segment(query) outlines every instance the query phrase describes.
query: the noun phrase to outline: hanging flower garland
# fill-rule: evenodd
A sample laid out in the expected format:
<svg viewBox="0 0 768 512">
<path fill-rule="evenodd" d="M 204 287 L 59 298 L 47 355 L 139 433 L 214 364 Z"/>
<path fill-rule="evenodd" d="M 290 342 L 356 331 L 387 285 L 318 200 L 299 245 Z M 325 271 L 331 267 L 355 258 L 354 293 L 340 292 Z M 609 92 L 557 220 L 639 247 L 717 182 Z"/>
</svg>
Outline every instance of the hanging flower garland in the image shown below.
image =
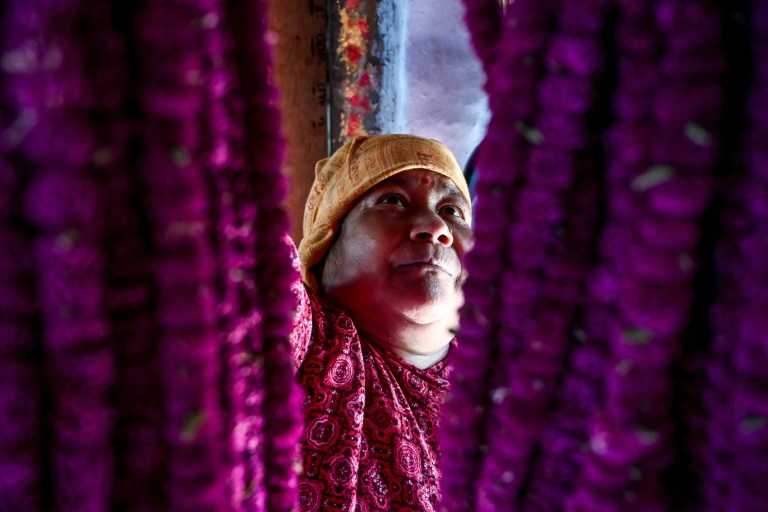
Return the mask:
<svg viewBox="0 0 768 512">
<path fill-rule="evenodd" d="M 265 399 L 261 412 L 263 419 L 266 501 L 268 510 L 292 510 L 297 502 L 298 474 L 300 467 L 299 441 L 303 427 L 302 403 L 303 395 L 294 378 L 294 365 L 288 341 L 297 300 L 290 287 L 299 279 L 291 261 L 290 250 L 284 239 L 289 231 L 288 218 L 283 208 L 287 187 L 286 178 L 280 173 L 285 149 L 281 134 L 277 94 L 271 83 L 265 80 L 271 66 L 272 37 L 267 28 L 267 3 L 263 0 L 250 0 L 239 20 L 248 20 L 248 26 L 239 25 L 240 43 L 244 52 L 239 63 L 241 87 L 252 92 L 245 103 L 246 121 L 246 161 L 249 168 L 248 183 L 257 206 L 255 250 L 255 278 L 258 303 L 263 315 L 261 321 L 262 353 L 264 364 Z M 260 28 L 254 29 L 254 19 Z"/>
<path fill-rule="evenodd" d="M 554 409 L 541 436 L 540 453 L 529 482 L 524 504 L 526 510 L 551 509 L 563 508 L 565 499 L 573 490 L 575 484 L 574 475 L 579 473 L 587 454 L 590 420 L 604 403 L 603 380 L 607 366 L 607 356 L 610 352 L 609 340 L 611 335 L 607 327 L 615 314 L 612 305 L 602 300 L 602 295 L 594 293 L 596 288 L 592 286 L 589 294 L 585 297 L 581 316 L 572 334 L 578 342 L 569 354 L 567 369 L 563 375 Z M 580 27 L 592 27 L 595 31 L 604 22 L 587 10 L 577 10 Z M 609 207 L 608 222 L 615 217 L 621 218 L 622 212 Z M 624 20 L 617 30 L 638 29 Z M 612 179 L 609 173 L 608 179 L 610 188 Z M 621 102 L 620 96 L 614 103 Z"/>
<path fill-rule="evenodd" d="M 702 484 L 707 510 L 760 510 L 768 498 L 764 484 L 768 471 L 765 439 L 768 434 L 768 410 L 765 390 L 764 365 L 768 360 L 765 336 L 765 320 L 768 316 L 768 282 L 762 261 L 768 256 L 766 224 L 768 217 L 768 149 L 764 143 L 768 121 L 764 107 L 768 101 L 768 65 L 762 57 L 768 49 L 768 5 L 755 1 L 750 18 L 753 63 L 751 95 L 746 106 L 747 115 L 743 157 L 738 169 L 744 171 L 729 190 L 722 225 L 724 235 L 719 244 L 716 259 L 718 301 L 712 309 L 713 338 L 707 366 L 708 387 L 705 396 L 707 442 L 700 446 L 706 452 L 697 454 L 706 468 Z"/>
<path fill-rule="evenodd" d="M 510 6 L 497 0 L 464 0 L 465 11 L 464 20 L 468 27 L 473 46 L 482 63 L 487 76 L 494 60 L 494 53 L 502 32 L 502 12 Z"/>
<path fill-rule="evenodd" d="M 578 114 L 595 106 L 593 83 L 606 50 L 600 48 L 603 35 L 609 28 L 605 2 L 548 5 L 559 12 L 560 33 L 552 36 L 554 11 L 516 1 L 509 8 L 489 87 L 493 117 L 484 150 L 504 134 L 502 115 L 536 148 L 510 159 L 511 141 L 494 149 L 516 168 L 528 168 L 522 188 L 494 205 L 499 186 L 483 188 L 483 174 L 490 183 L 496 178 L 492 160 L 480 166 L 477 249 L 468 256 L 467 304 L 462 317 L 462 349 L 456 354 L 454 384 L 446 406 L 442 438 L 445 509 L 496 509 L 520 498 L 523 509 L 558 508 L 567 503 L 571 510 L 594 510 L 619 506 L 652 511 L 664 506 L 660 472 L 669 463 L 671 365 L 678 354 L 689 311 L 701 217 L 711 198 L 713 169 L 718 157 L 716 125 L 722 109 L 719 15 L 700 2 L 662 2 L 657 6 L 628 0 L 619 3 L 620 86 L 613 105 L 619 119 L 608 135 L 608 222 L 602 237 L 601 263 L 591 276 L 591 287 L 580 328 L 570 331 L 583 300 L 578 293 L 589 262 L 590 225 L 594 231 L 596 213 L 586 201 L 570 211 L 558 194 L 545 193 L 568 168 L 583 180 L 568 192 L 597 198 L 599 184 L 586 172 L 597 164 L 583 159 L 581 168 L 561 154 L 585 148 L 590 133 L 578 124 Z M 498 247 L 483 240 L 485 227 L 496 228 L 493 219 L 512 217 L 508 262 L 499 261 L 506 271 L 504 300 L 498 301 L 493 283 L 498 282 Z M 557 69 L 539 83 L 524 66 L 503 68 L 502 62 L 524 54 L 532 67 L 539 52 L 546 49 L 563 60 L 567 72 Z M 559 218 L 571 223 L 577 239 L 546 242 L 547 225 L 556 226 Z M 525 98 L 529 84 L 542 92 L 541 108 L 533 100 L 518 105 L 501 92 L 507 87 Z M 491 387 L 488 439 L 481 436 L 484 404 L 476 402 Z M 476 481 L 477 445 L 484 462 L 475 506 L 470 483 Z M 561 385 L 557 387 L 571 335 L 577 340 Z M 583 253 L 558 260 L 557 255 L 569 242 Z M 496 366 L 491 386 L 484 374 L 492 356 Z M 505 204 L 517 204 L 519 209 L 504 216 Z M 530 457 L 538 439 L 542 443 L 539 456 Z M 579 470 L 583 474 L 575 490 L 572 475 Z M 606 365 L 611 369 L 604 381 L 597 377 Z M 554 414 L 547 409 L 556 395 Z M 543 307 L 556 305 L 550 316 Z"/>
<path fill-rule="evenodd" d="M 249 154 L 246 160 L 246 107 L 237 98 L 229 34 L 219 24 L 226 16 L 218 0 L 192 0 L 172 5 L 145 5 L 138 18 L 139 91 L 128 91 L 129 61 L 112 23 L 132 37 L 132 8 L 95 4 L 16 2 L 4 9 L 2 115 L 0 238 L 14 249 L 0 257 L 4 312 L 0 330 L 6 342 L 0 350 L 0 403 L 8 420 L 0 428 L 2 474 L 0 506 L 17 509 L 110 510 L 115 506 L 153 510 L 211 509 L 288 510 L 295 506 L 302 398 L 294 381 L 287 336 L 292 320 L 294 271 L 283 240 L 288 224 L 281 207 L 286 186 L 280 173 L 281 144 L 274 91 L 268 87 L 269 47 L 260 30 L 239 26 L 245 45 L 238 57 L 252 95 L 247 100 Z M 131 120 L 126 92 L 138 92 L 143 118 Z M 266 21 L 265 3 L 251 2 L 248 20 Z M 127 171 L 135 154 L 140 153 L 140 178 Z M 39 312 L 44 323 L 43 344 L 36 343 Z M 133 140 L 135 120 L 142 122 L 141 141 Z M 225 333 L 230 348 L 223 354 L 220 333 Z M 211 218 L 223 229 L 217 239 Z M 223 279 L 219 270 L 220 261 L 228 272 Z"/>
<path fill-rule="evenodd" d="M 292 327 L 297 300 L 290 287 L 299 278 L 291 262 L 289 247 L 283 240 L 289 231 L 288 218 L 283 208 L 287 187 L 286 179 L 281 173 L 284 149 L 280 126 L 279 99 L 276 91 L 270 84 L 261 97 L 252 99 L 246 108 L 261 114 L 261 119 L 247 126 L 249 139 L 260 144 L 250 144 L 249 162 L 254 170 L 253 186 L 255 191 L 271 191 L 261 197 L 258 224 L 260 236 L 257 241 L 257 254 L 258 282 L 264 315 L 263 332 L 265 350 L 267 399 L 263 413 L 265 418 L 267 485 L 269 511 L 293 510 L 297 499 L 300 453 L 299 444 L 304 424 L 302 410 L 303 394 L 294 378 L 294 364 L 288 340 Z M 265 37 L 252 37 L 249 55 L 259 57 L 252 60 L 255 77 L 262 77 L 271 66 L 271 47 Z M 263 0 L 254 0 L 251 19 L 261 20 L 262 33 L 266 33 L 267 3 Z"/>
<path fill-rule="evenodd" d="M 451 356 L 454 376 L 451 390 L 444 405 L 441 423 L 441 510 L 471 510 L 475 505 L 476 482 L 483 456 L 489 450 L 484 435 L 487 419 L 486 404 L 477 400 L 487 396 L 488 402 L 504 398 L 498 393 L 489 395 L 489 390 L 503 381 L 505 373 L 489 377 L 486 371 L 493 366 L 491 361 L 501 359 L 506 361 L 515 349 L 516 341 L 508 328 L 515 319 L 499 311 L 501 298 L 501 275 L 509 243 L 498 234 L 504 231 L 511 213 L 508 209 L 518 194 L 531 145 L 530 139 L 536 132 L 527 128 L 535 112 L 537 88 L 543 68 L 547 28 L 554 11 L 554 2 L 535 3 L 522 0 L 510 6 L 505 23 L 516 30 L 506 29 L 499 44 L 498 57 L 491 68 L 486 86 L 493 116 L 479 153 L 478 166 L 481 170 L 477 187 L 478 199 L 474 206 L 476 245 L 468 255 L 466 264 L 470 277 L 465 286 L 466 305 L 462 311 L 462 324 L 458 337 L 461 341 L 459 349 Z"/>
<path fill-rule="evenodd" d="M 4 339 L 0 353 L 0 452 L 0 465 L 3 469 L 4 478 L 0 482 L 0 493 L 3 504 L 19 509 L 42 509 L 40 490 L 42 486 L 41 445 L 42 390 L 40 369 L 31 356 L 37 348 L 35 322 L 35 296 L 32 277 L 33 267 L 29 263 L 30 243 L 20 225 L 18 198 L 22 189 L 19 168 L 4 160 L 0 163 L 0 223 L 0 243 L 4 248 L 0 257 L 0 281 L 2 288 L 0 295 L 0 307 L 3 311 L 3 318 L 0 322 L 0 338 Z M 33 443 L 27 442 L 32 435 Z"/>
<path fill-rule="evenodd" d="M 152 270 L 150 266 L 150 249 L 145 236 L 149 220 L 143 214 L 139 177 L 129 170 L 137 163 L 133 150 L 139 134 L 135 128 L 135 114 L 131 111 L 129 69 L 124 63 L 131 59 L 125 48 L 128 26 L 133 20 L 134 9 L 119 10 L 114 6 L 98 2 L 80 15 L 79 21 L 88 35 L 86 55 L 89 69 L 99 71 L 88 73 L 95 93 L 103 102 L 97 126 L 97 144 L 91 159 L 94 173 L 102 184 L 107 207 L 104 212 L 104 237 L 105 265 L 103 279 L 110 326 L 110 347 L 115 364 L 115 378 L 111 394 L 116 411 L 115 423 L 112 434 L 115 482 L 111 492 L 111 502 L 132 509 L 160 510 L 167 507 L 163 485 L 166 468 L 165 447 L 162 430 L 164 415 L 157 341 L 158 328 L 152 314 Z M 122 25 L 112 25 L 119 20 Z"/>
<path fill-rule="evenodd" d="M 610 26 L 611 4 L 605 1 L 575 2 L 561 1 L 558 19 L 559 34 L 553 40 L 548 59 L 549 73 L 539 89 L 543 112 L 541 126 L 551 126 L 529 167 L 531 190 L 547 190 L 541 185 L 549 185 L 551 199 L 537 207 L 520 202 L 521 211 L 549 209 L 548 223 L 539 227 L 529 221 L 528 233 L 550 232 L 549 247 L 543 255 L 523 237 L 511 250 L 528 255 L 521 257 L 539 266 L 524 282 L 538 283 L 534 300 L 517 298 L 510 306 L 539 321 L 528 321 L 518 337 L 523 341 L 520 352 L 509 368 L 511 402 L 519 404 L 512 409 L 513 414 L 523 416 L 533 427 L 527 438 L 507 439 L 507 443 L 528 446 L 511 470 L 515 476 L 506 483 L 513 500 L 517 494 L 521 510 L 561 509 L 583 458 L 587 421 L 599 403 L 599 378 L 602 360 L 600 342 L 586 336 L 584 325 L 590 320 L 584 317 L 586 278 L 594 259 L 601 197 L 600 149 L 597 135 L 606 111 L 604 31 Z M 552 134 L 552 120 L 559 121 L 560 131 Z M 547 135 L 555 140 L 547 144 Z M 512 269 L 517 277 L 522 272 Z"/>
<path fill-rule="evenodd" d="M 702 72 L 693 81 L 688 67 L 675 65 L 703 51 L 717 58 L 721 49 L 718 13 L 701 1 L 647 3 L 622 1 L 619 39 L 621 76 L 616 101 L 618 120 L 611 130 L 608 166 L 610 185 L 609 223 L 603 235 L 601 267 L 593 274 L 593 294 L 601 303 L 612 306 L 609 336 L 610 361 L 605 383 L 605 406 L 593 420 L 590 435 L 590 452 L 582 468 L 580 483 L 566 505 L 568 510 L 601 510 L 619 507 L 630 510 L 667 510 L 661 476 L 672 455 L 671 366 L 679 354 L 692 300 L 692 281 L 697 269 L 695 252 L 700 232 L 699 223 L 712 195 L 713 173 L 718 157 L 715 133 L 722 111 L 723 93 L 718 72 Z"/>
<path fill-rule="evenodd" d="M 589 151 L 593 139 L 586 121 L 595 114 L 592 100 L 601 71 L 601 28 L 605 22 L 606 2 L 577 3 L 565 1 L 558 4 L 555 23 L 560 31 L 550 39 L 545 61 L 546 71 L 539 85 L 538 112 L 533 120 L 519 120 L 517 126 L 532 146 L 526 168 L 526 181 L 517 199 L 511 223 L 508 259 L 503 280 L 516 285 L 519 291 L 504 296 L 502 311 L 511 320 L 506 327 L 519 344 L 511 358 L 506 359 L 506 375 L 494 392 L 497 396 L 491 413 L 497 418 L 488 437 L 489 450 L 478 486 L 481 492 L 478 508 L 491 510 L 516 501 L 533 460 L 532 455 L 540 440 L 542 430 L 549 421 L 549 407 L 555 396 L 570 342 L 573 321 L 582 299 L 585 278 L 595 240 L 598 186 L 594 158 Z"/>
<path fill-rule="evenodd" d="M 15 103 L 11 75 L 23 75 L 15 80 L 28 79 L 28 75 L 36 71 L 34 48 L 27 48 L 27 31 L 17 29 L 16 17 L 21 15 L 19 5 L 12 4 L 4 7 L 8 12 L 3 20 L 0 60 L 4 74 L 0 89 L 0 245 L 3 249 L 0 253 L 0 309 L 3 313 L 0 319 L 0 337 L 3 341 L 0 348 L 0 464 L 3 474 L 0 484 L 0 504 L 18 510 L 38 510 L 43 508 L 42 486 L 43 474 L 42 446 L 45 440 L 41 429 L 44 405 L 40 362 L 33 357 L 40 349 L 39 331 L 36 327 L 40 320 L 34 285 L 34 265 L 28 255 L 32 254 L 31 235 L 23 222 L 22 203 L 26 166 L 18 158 L 19 145 L 36 121 L 36 115 Z"/>
<path fill-rule="evenodd" d="M 164 436 L 168 452 L 168 475 L 165 483 L 169 506 L 175 510 L 207 508 L 218 511 L 226 506 L 226 471 L 222 440 L 223 419 L 218 388 L 220 373 L 214 279 L 216 258 L 211 245 L 210 207 L 205 172 L 205 158 L 201 127 L 204 90 L 202 63 L 204 28 L 201 22 L 208 13 L 212 2 L 205 0 L 192 0 L 172 5 L 149 4 L 140 16 L 140 52 L 144 55 L 142 105 L 145 112 L 142 171 L 148 208 L 151 214 L 154 255 L 152 262 L 160 336 L 158 340 L 163 380 L 165 409 Z"/>
<path fill-rule="evenodd" d="M 207 132 L 206 160 L 214 187 L 211 202 L 211 214 L 216 218 L 219 264 L 219 330 L 224 364 L 227 370 L 227 394 L 228 418 L 225 441 L 229 446 L 228 455 L 230 504 L 233 510 L 265 510 L 266 500 L 264 458 L 263 407 L 265 388 L 260 324 L 263 316 L 255 300 L 256 291 L 255 275 L 256 254 L 255 235 L 257 212 L 253 201 L 255 196 L 248 184 L 243 127 L 244 109 L 234 72 L 233 40 L 223 27 L 232 26 L 226 12 L 219 3 L 214 3 L 201 20 L 205 29 L 205 68 Z"/>
<path fill-rule="evenodd" d="M 114 417 L 110 394 L 114 376 L 113 359 L 110 345 L 104 283 L 105 255 L 103 250 L 104 222 L 103 188 L 92 162 L 99 137 L 97 130 L 84 121 L 85 116 L 107 114 L 114 105 L 112 95 L 98 96 L 93 93 L 99 85 L 90 80 L 87 50 L 77 34 L 77 22 L 86 17 L 87 8 L 78 3 L 62 2 L 52 5 L 21 1 L 7 8 L 14 39 L 4 58 L 7 74 L 7 92 L 17 112 L 31 119 L 19 141 L 19 163 L 32 172 L 24 194 L 24 216 L 35 231 L 35 241 L 31 253 L 36 266 L 37 294 L 43 321 L 43 363 L 50 399 L 45 412 L 51 438 L 42 440 L 48 445 L 50 475 L 54 475 L 49 505 L 61 510 L 109 510 L 113 477 L 111 439 Z M 42 486 L 36 490 L 38 499 L 45 495 Z"/>
<path fill-rule="evenodd" d="M 0 124 L 3 136 L 0 145 L 0 245 L 3 249 L 0 253 L 0 309 L 3 313 L 0 323 L 0 337 L 3 341 L 0 348 L 0 465 L 4 475 L 0 482 L 0 503 L 16 510 L 38 510 L 44 508 L 41 494 L 43 473 L 41 449 L 44 441 L 40 430 L 43 414 L 42 370 L 33 355 L 39 350 L 38 315 L 34 285 L 34 266 L 28 257 L 32 252 L 31 241 L 21 221 L 21 205 L 19 199 L 23 192 L 22 165 L 14 159 L 13 151 L 18 140 L 11 136 L 13 129 L 12 120 L 3 118 Z M 3 41 L 2 53 L 7 59 L 9 47 Z M 3 105 L 3 112 L 15 111 Z M 4 89 L 1 96 L 6 97 Z"/>
</svg>

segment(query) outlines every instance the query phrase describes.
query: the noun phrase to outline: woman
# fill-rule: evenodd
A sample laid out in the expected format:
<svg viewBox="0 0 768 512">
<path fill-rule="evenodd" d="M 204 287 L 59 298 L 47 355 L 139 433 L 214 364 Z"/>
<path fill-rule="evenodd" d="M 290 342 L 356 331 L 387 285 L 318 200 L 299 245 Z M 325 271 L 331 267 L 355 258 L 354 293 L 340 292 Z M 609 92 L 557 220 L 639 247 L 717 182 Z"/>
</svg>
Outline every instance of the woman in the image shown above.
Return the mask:
<svg viewBox="0 0 768 512">
<path fill-rule="evenodd" d="M 447 387 L 446 357 L 453 342 L 464 274 L 461 258 L 471 245 L 471 204 L 468 186 L 452 153 L 438 141 L 405 135 L 356 137 L 316 166 L 316 176 L 304 213 L 304 236 L 299 249 L 299 262 L 304 284 L 296 287 L 300 305 L 291 342 L 300 381 L 306 391 L 300 502 L 302 510 L 434 510 L 438 499 L 438 484 L 436 435 L 440 404 Z"/>
</svg>

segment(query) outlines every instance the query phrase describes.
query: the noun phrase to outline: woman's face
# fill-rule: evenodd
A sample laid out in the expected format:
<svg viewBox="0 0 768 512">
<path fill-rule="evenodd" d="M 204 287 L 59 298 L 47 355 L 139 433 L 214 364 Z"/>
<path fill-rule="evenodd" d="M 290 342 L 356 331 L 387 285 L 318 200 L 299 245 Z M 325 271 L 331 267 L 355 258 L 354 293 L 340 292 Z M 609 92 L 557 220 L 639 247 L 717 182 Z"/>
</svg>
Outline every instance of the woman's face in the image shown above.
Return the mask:
<svg viewBox="0 0 768 512">
<path fill-rule="evenodd" d="M 380 183 L 363 196 L 345 218 L 338 238 L 330 250 L 323 269 L 321 282 L 326 295 L 343 307 L 358 321 L 364 319 L 375 321 L 377 315 L 382 320 L 392 313 L 404 316 L 411 322 L 420 323 L 434 322 L 447 315 L 454 315 L 461 302 L 461 285 L 464 279 L 462 256 L 471 246 L 470 206 L 450 178 L 426 170 L 413 170 L 400 173 Z"/>
</svg>

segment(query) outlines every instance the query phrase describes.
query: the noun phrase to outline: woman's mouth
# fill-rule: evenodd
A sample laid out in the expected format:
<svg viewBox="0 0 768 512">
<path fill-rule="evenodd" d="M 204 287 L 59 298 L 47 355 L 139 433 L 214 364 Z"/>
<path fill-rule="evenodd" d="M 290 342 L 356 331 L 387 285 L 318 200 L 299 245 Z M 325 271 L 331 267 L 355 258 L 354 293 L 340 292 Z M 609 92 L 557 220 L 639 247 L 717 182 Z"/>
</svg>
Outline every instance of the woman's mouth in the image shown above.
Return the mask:
<svg viewBox="0 0 768 512">
<path fill-rule="evenodd" d="M 452 277 L 452 275 L 446 268 L 441 265 L 431 261 L 417 261 L 396 266 L 399 270 L 419 272 L 436 272 L 438 271 L 446 274 Z"/>
</svg>

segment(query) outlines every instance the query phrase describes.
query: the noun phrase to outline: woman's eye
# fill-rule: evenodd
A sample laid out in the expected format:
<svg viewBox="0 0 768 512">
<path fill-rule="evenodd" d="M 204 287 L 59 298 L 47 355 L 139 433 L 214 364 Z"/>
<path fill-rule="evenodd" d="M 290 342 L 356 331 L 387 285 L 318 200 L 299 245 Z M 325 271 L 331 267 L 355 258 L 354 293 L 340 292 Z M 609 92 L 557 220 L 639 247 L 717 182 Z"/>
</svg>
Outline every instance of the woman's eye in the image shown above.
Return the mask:
<svg viewBox="0 0 768 512">
<path fill-rule="evenodd" d="M 445 215 L 454 216 L 463 219 L 464 217 L 463 212 L 460 208 L 453 205 L 445 205 L 440 208 L 440 213 Z"/>
<path fill-rule="evenodd" d="M 400 194 L 394 193 L 386 193 L 381 196 L 378 201 L 379 204 L 386 204 L 400 206 L 405 206 L 406 202 L 404 197 Z"/>
</svg>

